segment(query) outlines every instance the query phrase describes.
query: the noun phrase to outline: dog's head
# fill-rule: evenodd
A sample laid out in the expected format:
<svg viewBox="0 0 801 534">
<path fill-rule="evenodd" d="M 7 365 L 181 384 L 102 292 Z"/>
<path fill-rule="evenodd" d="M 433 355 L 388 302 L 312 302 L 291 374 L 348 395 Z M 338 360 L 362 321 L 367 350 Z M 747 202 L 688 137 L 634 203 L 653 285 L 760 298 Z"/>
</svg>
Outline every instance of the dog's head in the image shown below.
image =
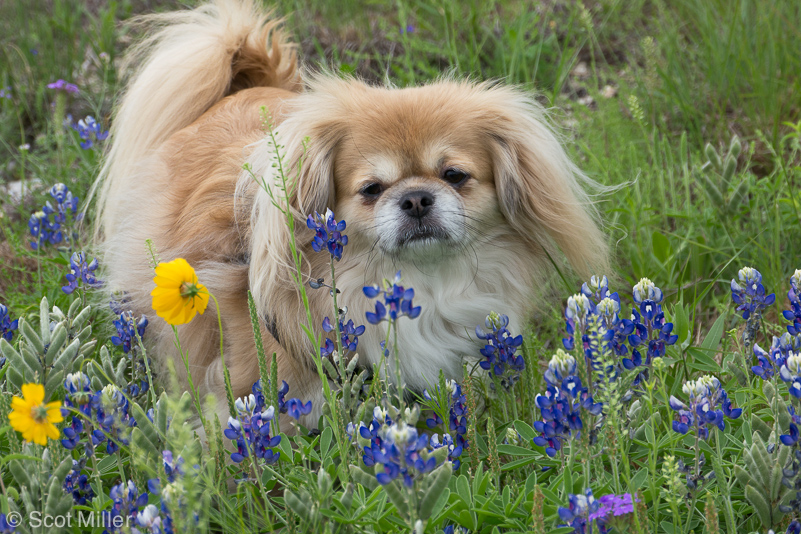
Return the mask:
<svg viewBox="0 0 801 534">
<path fill-rule="evenodd" d="M 393 89 L 371 87 L 352 80 L 317 78 L 309 92 L 292 102 L 289 117 L 278 129 L 286 143 L 291 169 L 300 168 L 295 203 L 302 214 L 333 208 L 338 219 L 347 220 L 351 254 L 358 250 L 376 250 L 397 260 L 436 261 L 454 255 L 471 253 L 468 246 L 478 240 L 489 243 L 499 238 L 516 241 L 527 248 L 547 251 L 557 245 L 577 270 L 584 272 L 604 260 L 605 241 L 593 220 L 593 209 L 581 187 L 584 177 L 568 159 L 559 141 L 547 125 L 543 109 L 528 95 L 516 89 L 497 85 L 443 81 L 417 88 Z M 307 147 L 300 142 L 306 136 L 310 140 Z"/>
</svg>

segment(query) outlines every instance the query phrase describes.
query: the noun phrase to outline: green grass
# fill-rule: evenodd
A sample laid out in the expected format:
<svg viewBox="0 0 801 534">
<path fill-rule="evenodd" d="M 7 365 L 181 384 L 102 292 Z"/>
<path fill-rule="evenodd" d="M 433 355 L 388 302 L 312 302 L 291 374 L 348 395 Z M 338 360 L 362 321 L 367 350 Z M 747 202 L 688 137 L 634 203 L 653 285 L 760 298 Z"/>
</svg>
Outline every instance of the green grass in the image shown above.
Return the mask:
<svg viewBox="0 0 801 534">
<path fill-rule="evenodd" d="M 746 264 L 758 268 L 779 303 L 768 310 L 756 341 L 763 347 L 783 332 L 789 276 L 801 266 L 801 8 L 790 1 L 716 0 L 555 2 L 426 0 L 366 1 L 279 0 L 274 5 L 299 44 L 303 62 L 406 87 L 448 74 L 520 84 L 553 109 L 553 118 L 580 167 L 605 188 L 596 196 L 614 259 L 610 282 L 629 306 L 630 287 L 646 276 L 665 291 L 665 310 L 680 337 L 636 404 L 608 416 L 593 445 L 582 439 L 552 460 L 531 442 L 531 425 L 541 417 L 533 399 L 544 389 L 542 371 L 564 336 L 563 299 L 582 283 L 571 277 L 569 289 L 553 283 L 552 297 L 526 336 L 527 368 L 514 394 L 480 400 L 487 408 L 468 428 L 474 446 L 462 455 L 463 465 L 449 480 L 431 484 L 447 497 L 428 512 L 427 533 L 455 523 L 479 532 L 555 531 L 557 507 L 590 485 L 598 495 L 636 490 L 644 504 L 635 523 L 617 527 L 617 532 L 783 532 L 790 517 L 764 510 L 753 493 L 771 494 L 737 469 L 762 476 L 759 465 L 775 465 L 777 454 L 764 455 L 759 440 L 775 442 L 770 430 L 786 433 L 789 423 L 780 406 L 793 400 L 780 380 L 777 397 L 747 370 L 755 363 L 742 345 L 743 321 L 734 315 L 728 284 Z M 178 8 L 174 1 L 10 0 L 0 3 L 0 89 L 10 86 L 11 98 L 0 98 L 0 186 L 22 180 L 30 193 L 19 203 L 0 195 L 0 300 L 13 315 L 38 325 L 41 297 L 67 311 L 74 299 L 61 291 L 70 251 L 47 249 L 38 254 L 29 247 L 28 218 L 49 199 L 48 187 L 61 181 L 83 199 L 94 178 L 101 150 L 80 150 L 77 134 L 59 124 L 47 84 L 61 78 L 79 85 L 82 93 L 67 100 L 66 112 L 78 119 L 91 114 L 107 125 L 118 84 L 118 58 L 136 35 L 122 23 L 136 13 Z M 326 424 L 320 436 L 283 437 L 281 461 L 275 467 L 253 466 L 258 480 L 230 494 L 224 478 L 233 474 L 219 451 L 201 451 L 183 420 L 192 420 L 192 402 L 166 396 L 159 409 L 173 424 L 143 431 L 153 448 L 168 447 L 202 468 L 184 490 L 186 505 L 179 526 L 188 531 L 284 530 L 291 532 L 409 532 L 411 518 L 400 511 L 413 496 L 377 488 L 371 476 L 347 471 L 347 464 L 361 465 L 360 455 L 343 444 L 341 428 Z M 665 405 L 670 394 L 686 399 L 680 386 L 703 372 L 717 375 L 744 416 L 699 445 L 716 477 L 686 498 L 663 469 L 669 455 L 693 464 L 697 443 L 670 430 L 673 413 Z M 0 511 L 36 508 L 43 497 L 34 491 L 22 496 L 23 470 L 43 485 L 68 453 L 54 442 L 50 444 L 51 464 L 9 455 L 41 455 L 42 448 L 23 448 L 16 432 L 0 429 L 0 478 L 4 495 Z M 148 443 L 135 440 L 120 453 L 100 455 L 86 468 L 98 496 L 129 477 L 141 488 L 161 471 L 157 459 L 132 452 Z M 110 320 L 105 311 L 92 308 L 92 337 L 111 350 L 89 352 L 86 359 L 99 362 L 92 386 L 130 380 L 136 369 L 116 368 L 126 357 L 109 343 Z M 731 174 L 707 162 L 725 156 L 735 135 L 742 145 Z M 4 418 L 15 386 L 6 367 L 0 415 Z M 381 400 L 382 382 L 374 381 L 364 407 Z M 90 223 L 78 228 L 78 247 L 89 247 Z M 147 394 L 131 401 L 146 410 L 153 402 Z M 97 497 L 91 506 L 98 511 L 111 502 Z M 704 517 L 720 512 L 719 526 Z M 356 416 L 355 406 L 345 406 L 348 416 Z M 618 402 L 610 392 L 604 404 Z"/>
</svg>

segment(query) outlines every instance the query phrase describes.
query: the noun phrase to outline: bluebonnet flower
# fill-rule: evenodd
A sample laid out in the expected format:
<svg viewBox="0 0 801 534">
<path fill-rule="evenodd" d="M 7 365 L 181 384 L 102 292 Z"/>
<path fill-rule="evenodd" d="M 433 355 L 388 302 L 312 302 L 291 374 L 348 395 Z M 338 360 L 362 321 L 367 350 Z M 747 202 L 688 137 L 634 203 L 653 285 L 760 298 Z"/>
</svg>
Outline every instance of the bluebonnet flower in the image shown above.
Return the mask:
<svg viewBox="0 0 801 534">
<path fill-rule="evenodd" d="M 61 243 L 65 238 L 62 228 L 67 224 L 68 220 L 75 222 L 81 219 L 82 214 L 77 213 L 79 199 L 72 194 L 64 184 L 58 183 L 51 187 L 49 192 L 55 203 L 55 206 L 48 200 L 41 210 L 32 214 L 28 223 L 30 233 L 36 240 L 29 243 L 35 251 L 47 243 L 54 245 Z M 74 237 L 68 234 L 65 240 L 72 241 Z"/>
<path fill-rule="evenodd" d="M 554 457 L 561 448 L 565 440 L 579 437 L 583 424 L 581 417 L 581 409 L 592 415 L 599 415 L 604 405 L 595 402 L 588 392 L 587 388 L 583 388 L 579 377 L 569 373 L 575 373 L 577 367 L 574 357 L 560 350 L 552 357 L 545 375 L 547 386 L 545 393 L 537 396 L 535 401 L 542 414 L 543 420 L 534 423 L 533 428 L 542 435 L 533 438 L 533 443 L 538 446 L 545 447 L 547 456 Z"/>
<path fill-rule="evenodd" d="M 412 487 L 416 479 L 436 468 L 437 461 L 429 447 L 429 439 L 427 435 L 419 435 L 416 429 L 402 421 L 383 425 L 377 431 L 377 439 L 372 439 L 370 445 L 364 448 L 365 465 L 381 465 L 383 469 L 376 476 L 377 481 L 383 486 L 400 477 L 405 486 Z"/>
<path fill-rule="evenodd" d="M 80 147 L 85 150 L 92 148 L 96 142 L 104 141 L 108 137 L 109 133 L 108 131 L 103 131 L 102 127 L 92 116 L 88 116 L 84 119 L 82 119 L 76 124 L 71 125 L 72 129 L 78 132 L 81 139 Z"/>
<path fill-rule="evenodd" d="M 608 285 L 608 279 L 605 275 L 601 276 L 592 275 L 590 281 L 582 284 L 581 293 L 595 304 L 599 304 L 603 300 L 611 296 Z"/>
<path fill-rule="evenodd" d="M 71 294 L 79 287 L 79 283 L 83 282 L 84 289 L 88 287 L 93 288 L 101 287 L 104 283 L 97 279 L 94 273 L 97 269 L 99 265 L 96 258 L 87 263 L 87 256 L 82 252 L 75 252 L 71 255 L 70 262 L 71 272 L 64 276 L 69 281 L 67 285 L 62 287 L 62 291 L 67 294 Z"/>
<path fill-rule="evenodd" d="M 159 514 L 159 510 L 155 505 L 149 504 L 136 516 L 136 527 L 131 527 L 131 534 L 162 534 L 164 531 L 162 527 L 162 520 Z"/>
<path fill-rule="evenodd" d="M 240 463 L 252 454 L 257 458 L 261 458 L 270 464 L 278 461 L 280 453 L 273 450 L 281 442 L 281 436 L 270 436 L 270 423 L 274 419 L 275 409 L 271 406 L 260 412 L 254 394 L 247 396 L 236 400 L 235 405 L 237 412 L 237 418 L 229 417 L 228 426 L 224 431 L 224 435 L 235 443 L 237 447 L 237 452 L 231 454 L 231 459 L 236 463 Z"/>
<path fill-rule="evenodd" d="M 766 295 L 766 290 L 762 283 L 762 276 L 760 272 L 750 267 L 743 267 L 738 273 L 739 283 L 736 279 L 731 279 L 731 289 L 732 299 L 737 306 L 736 310 L 742 313 L 742 318 L 747 321 L 742 335 L 742 339 L 746 349 L 750 348 L 753 344 L 761 325 L 762 311 L 775 302 L 775 294 Z"/>
<path fill-rule="evenodd" d="M 286 403 L 287 413 L 295 419 L 299 419 L 303 415 L 307 415 L 311 413 L 312 405 L 311 401 L 307 401 L 304 405 L 300 399 L 296 398 L 290 398 Z"/>
<path fill-rule="evenodd" d="M 312 241 L 312 247 L 315 252 L 321 252 L 325 247 L 328 251 L 337 261 L 341 260 L 344 247 L 348 242 L 348 237 L 342 233 L 346 228 L 346 223 L 344 220 L 337 222 L 334 217 L 334 214 L 329 208 L 323 217 L 317 212 L 307 217 L 307 227 L 315 231 L 315 236 Z"/>
<path fill-rule="evenodd" d="M 469 534 L 470 531 L 466 528 L 459 525 L 450 524 L 450 525 L 445 526 L 443 530 L 444 534 Z"/>
<path fill-rule="evenodd" d="M 775 301 L 775 294 L 766 295 L 766 290 L 762 283 L 762 276 L 760 272 L 750 267 L 743 267 L 738 273 L 739 283 L 736 279 L 732 279 L 731 284 L 732 299 L 738 306 L 736 310 L 742 312 L 742 318 L 748 320 L 751 315 L 760 312 Z"/>
<path fill-rule="evenodd" d="M 632 309 L 632 316 L 631 320 L 634 326 L 634 331 L 628 338 L 631 346 L 636 347 L 647 343 L 644 365 L 649 366 L 654 358 L 665 356 L 666 346 L 675 344 L 678 339 L 677 335 L 672 334 L 673 324 L 665 321 L 664 313 L 660 303 L 663 298 L 662 291 L 647 278 L 643 278 L 633 289 L 634 301 L 638 306 Z M 631 364 L 639 365 L 638 361 L 642 361 L 639 351 L 633 350 Z M 623 365 L 627 368 L 632 368 L 627 365 L 628 361 L 624 360 Z"/>
<path fill-rule="evenodd" d="M 421 306 L 414 307 L 413 303 L 414 293 L 414 288 L 406 288 L 400 285 L 401 277 L 401 273 L 399 270 L 392 281 L 384 280 L 384 290 L 380 289 L 378 285 L 364 286 L 363 291 L 366 296 L 371 299 L 383 294 L 384 302 L 376 301 L 375 313 L 369 312 L 366 313 L 366 319 L 371 324 L 377 324 L 387 319 L 391 321 L 395 321 L 402 316 L 406 316 L 413 320 L 421 314 Z"/>
<path fill-rule="evenodd" d="M 4 305 L 0 303 L 0 338 L 3 338 L 10 342 L 13 338 L 14 333 L 18 328 L 18 318 L 12 321 L 8 312 L 8 308 Z"/>
<path fill-rule="evenodd" d="M 72 94 L 79 94 L 79 89 L 75 84 L 69 83 L 62 79 L 58 79 L 58 80 L 47 85 L 47 88 Z"/>
<path fill-rule="evenodd" d="M 591 489 L 587 488 L 584 494 L 569 494 L 568 499 L 568 507 L 559 507 L 558 512 L 560 519 L 566 522 L 565 526 L 569 526 L 574 528 L 574 534 L 584 534 L 596 530 L 601 534 L 606 534 L 608 531 L 605 520 L 599 517 L 595 518 L 600 507 L 600 504 L 594 497 Z M 591 526 L 594 521 L 595 527 Z"/>
<path fill-rule="evenodd" d="M 476 337 L 486 341 L 484 348 L 479 352 L 487 359 L 478 363 L 481 368 L 493 372 L 495 376 L 503 376 L 509 367 L 512 378 L 518 376 L 520 372 L 524 370 L 525 364 L 522 355 L 514 355 L 523 342 L 522 335 L 514 336 L 508 331 L 509 318 L 505 315 L 500 315 L 493 312 L 485 319 L 485 325 L 489 332 L 485 332 L 477 325 L 476 330 Z M 512 383 L 516 380 L 513 378 Z"/>
<path fill-rule="evenodd" d="M 339 325 L 342 347 L 344 351 L 355 352 L 358 346 L 359 337 L 365 332 L 365 325 L 356 326 L 352 319 L 346 323 L 340 318 Z M 329 338 L 326 338 L 323 345 L 320 349 L 322 356 L 331 356 L 334 352 L 336 348 L 335 342 Z M 323 330 L 327 333 L 335 332 L 335 328 L 328 317 L 325 317 L 322 324 Z"/>
<path fill-rule="evenodd" d="M 780 439 L 783 444 L 787 446 L 795 446 L 799 441 L 799 430 L 798 425 L 801 425 L 801 414 L 796 414 L 794 406 L 789 406 L 788 410 L 791 420 L 789 426 L 789 434 L 780 436 Z"/>
<path fill-rule="evenodd" d="M 794 353 L 801 353 L 801 337 L 797 336 L 791 336 L 788 332 L 779 337 L 774 335 L 771 346 L 767 352 L 758 345 L 760 344 L 754 344 L 753 351 L 758 360 L 757 365 L 751 367 L 752 372 L 763 380 L 768 380 L 774 377 L 784 365 L 788 356 Z"/>
<path fill-rule="evenodd" d="M 11 534 L 16 532 L 16 527 L 18 523 L 15 522 L 13 525 L 9 522 L 5 513 L 0 513 L 0 534 Z"/>
<path fill-rule="evenodd" d="M 88 480 L 88 476 L 81 473 L 86 463 L 86 458 L 82 457 L 80 461 L 73 459 L 73 467 L 67 475 L 62 487 L 65 492 L 72 495 L 74 503 L 80 505 L 85 505 L 93 500 L 94 496 L 94 492 Z"/>
<path fill-rule="evenodd" d="M 69 408 L 73 408 L 88 417 L 92 415 L 92 404 L 95 399 L 90 387 L 90 382 L 88 376 L 82 372 L 77 372 L 68 374 L 64 382 L 64 386 L 67 392 L 64 402 L 64 408 L 62 408 L 62 414 L 66 417 Z"/>
<path fill-rule="evenodd" d="M 782 312 L 785 319 L 791 321 L 791 324 L 787 326 L 787 332 L 793 336 L 799 336 L 801 333 L 801 269 L 796 270 L 791 278 L 791 288 L 788 292 L 788 299 L 792 310 L 786 310 Z"/>
<path fill-rule="evenodd" d="M 461 386 L 455 381 L 450 379 L 445 381 L 447 405 L 443 407 L 439 406 L 439 395 L 432 396 L 426 388 L 423 393 L 424 398 L 435 403 L 438 408 L 445 408 L 448 413 L 448 430 L 455 433 L 455 443 L 452 436 L 444 432 L 441 443 L 435 433 L 431 438 L 431 446 L 435 449 L 445 446 L 449 447 L 448 459 L 453 463 L 454 470 L 458 469 L 460 462 L 459 457 L 464 449 L 468 448 L 468 441 L 465 436 L 467 432 L 467 415 L 466 396 L 462 393 Z M 444 423 L 440 415 L 434 410 L 432 417 L 426 420 L 426 425 L 432 429 Z M 437 387 L 437 394 L 440 388 Z"/>
<path fill-rule="evenodd" d="M 256 406 L 254 411 L 260 413 L 264 411 L 267 406 L 260 379 L 252 385 L 252 394 L 256 401 Z M 282 381 L 282 386 L 277 390 L 278 412 L 284 414 L 288 412 L 287 401 L 284 399 L 289 391 L 289 386 L 286 381 Z"/>
<path fill-rule="evenodd" d="M 658 288 L 649 278 L 642 278 L 633 288 L 633 299 L 636 304 L 641 304 L 646 301 L 652 301 L 658 304 L 662 302 L 663 298 L 663 294 L 660 288 Z"/>
<path fill-rule="evenodd" d="M 113 322 L 118 334 L 111 337 L 111 342 L 116 346 L 121 346 L 125 354 L 129 353 L 138 346 L 137 333 L 140 338 L 144 337 L 146 328 L 148 324 L 146 316 L 142 315 L 138 322 L 131 311 L 124 311 L 119 314 L 119 318 Z"/>
<path fill-rule="evenodd" d="M 568 298 L 567 305 L 565 312 L 567 338 L 563 339 L 563 344 L 566 350 L 572 350 L 575 346 L 575 337 L 577 334 L 581 341 L 584 332 L 586 329 L 588 316 L 595 311 L 595 306 L 585 294 L 579 293 Z"/>
<path fill-rule="evenodd" d="M 782 380 L 788 384 L 788 392 L 793 396 L 797 398 L 801 398 L 801 353 L 790 352 L 784 363 L 780 368 L 779 375 Z"/>
<path fill-rule="evenodd" d="M 94 402 L 96 408 L 95 417 L 97 428 L 92 432 L 94 445 L 96 446 L 104 442 L 106 443 L 106 454 L 112 454 L 118 450 L 120 446 L 129 444 L 131 428 L 136 425 L 136 421 L 129 415 L 129 403 L 119 388 L 113 384 L 109 384 L 96 394 Z"/>
<path fill-rule="evenodd" d="M 140 494 L 133 481 L 129 480 L 127 484 L 121 483 L 112 488 L 109 495 L 113 502 L 112 507 L 110 511 L 103 511 L 102 516 L 105 529 L 103 534 L 108 534 L 122 532 L 124 527 L 129 524 L 130 519 L 136 520 L 141 508 L 147 505 L 149 495 L 145 492 Z"/>
<path fill-rule="evenodd" d="M 405 28 L 400 28 L 400 34 L 410 34 L 415 32 L 415 26 L 411 24 L 407 24 Z"/>
<path fill-rule="evenodd" d="M 686 381 L 683 387 L 683 392 L 688 396 L 689 404 L 685 404 L 675 397 L 671 395 L 669 403 L 671 408 L 677 412 L 677 418 L 673 422 L 673 430 L 678 433 L 685 434 L 693 427 L 697 435 L 700 439 L 707 439 L 709 435 L 708 425 L 713 425 L 723 430 L 725 426 L 724 415 L 730 419 L 738 419 L 742 413 L 742 408 L 732 408 L 731 402 L 718 379 L 710 375 L 705 375 L 698 379 Z"/>
<path fill-rule="evenodd" d="M 6 99 L 11 100 L 12 98 L 11 86 L 7 86 L 2 89 L 0 89 L 0 99 Z"/>
</svg>

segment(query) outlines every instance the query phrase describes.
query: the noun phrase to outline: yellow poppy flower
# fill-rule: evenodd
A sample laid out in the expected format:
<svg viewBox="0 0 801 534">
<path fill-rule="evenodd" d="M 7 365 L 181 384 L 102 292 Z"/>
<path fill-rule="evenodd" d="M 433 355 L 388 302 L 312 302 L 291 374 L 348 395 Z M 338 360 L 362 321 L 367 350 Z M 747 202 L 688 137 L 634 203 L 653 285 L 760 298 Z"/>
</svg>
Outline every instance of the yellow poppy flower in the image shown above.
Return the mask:
<svg viewBox="0 0 801 534">
<path fill-rule="evenodd" d="M 14 429 L 22 433 L 23 439 L 43 446 L 47 446 L 47 439 L 58 439 L 60 433 L 53 423 L 63 422 L 63 417 L 60 410 L 61 403 L 57 401 L 44 404 L 45 387 L 39 384 L 24 384 L 22 388 L 23 398 L 14 396 L 11 403 L 12 411 L 9 415 L 9 422 Z"/>
<path fill-rule="evenodd" d="M 198 280 L 194 270 L 184 258 L 178 258 L 170 262 L 161 263 L 156 267 L 154 281 L 157 287 L 151 292 L 152 298 L 152 306 L 156 313 L 171 325 L 181 325 L 190 322 L 197 313 L 203 314 L 208 304 L 209 298 L 209 292 Z"/>
</svg>

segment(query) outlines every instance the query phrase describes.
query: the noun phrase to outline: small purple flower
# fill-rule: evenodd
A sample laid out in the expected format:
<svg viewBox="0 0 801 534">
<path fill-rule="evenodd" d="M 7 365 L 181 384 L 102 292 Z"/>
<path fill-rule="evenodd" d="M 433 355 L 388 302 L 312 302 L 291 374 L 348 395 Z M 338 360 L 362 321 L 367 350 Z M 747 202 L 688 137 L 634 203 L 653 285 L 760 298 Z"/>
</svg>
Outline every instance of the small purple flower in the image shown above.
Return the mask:
<svg viewBox="0 0 801 534">
<path fill-rule="evenodd" d="M 0 338 L 5 338 L 8 342 L 12 341 L 14 333 L 18 328 L 18 319 L 11 320 L 11 318 L 8 312 L 8 308 L 4 305 L 0 303 Z"/>
<path fill-rule="evenodd" d="M 83 287 L 97 288 L 102 286 L 103 282 L 97 279 L 94 273 L 97 269 L 99 265 L 96 258 L 87 263 L 87 258 L 83 252 L 76 252 L 72 254 L 70 261 L 71 272 L 64 277 L 69 281 L 67 285 L 62 287 L 62 291 L 67 294 L 73 293 L 79 286 L 79 282 L 83 282 Z"/>
<path fill-rule="evenodd" d="M 62 79 L 60 79 L 55 82 L 53 82 L 47 85 L 47 88 L 65 92 L 66 93 L 78 95 L 79 91 L 77 86 Z"/>
<path fill-rule="evenodd" d="M 558 512 L 560 519 L 565 522 L 565 526 L 569 526 L 574 528 L 574 532 L 578 534 L 583 534 L 597 528 L 598 534 L 606 534 L 608 530 L 604 519 L 599 517 L 595 517 L 600 507 L 600 502 L 595 499 L 591 489 L 587 488 L 584 494 L 569 494 L 568 499 L 568 507 L 559 507 Z M 591 527 L 593 522 L 595 522 L 595 528 Z"/>
<path fill-rule="evenodd" d="M 415 32 L 416 28 L 413 24 L 409 24 L 404 28 L 400 28 L 400 31 L 399 29 L 401 35 L 406 34 L 410 34 Z"/>
<path fill-rule="evenodd" d="M 65 492 L 71 494 L 73 498 L 74 504 L 85 505 L 93 500 L 94 496 L 94 492 L 88 480 L 88 476 L 81 473 L 86 463 L 86 458 L 82 457 L 80 461 L 73 459 L 73 467 L 67 475 L 62 487 Z M 1 528 L 0 532 L 3 532 Z"/>
<path fill-rule="evenodd" d="M 12 100 L 11 87 L 8 86 L 4 87 L 6 88 L 0 89 L 0 99 L 5 99 Z"/>
<path fill-rule="evenodd" d="M 41 210 L 32 214 L 28 223 L 30 233 L 37 240 L 30 243 L 31 247 L 36 250 L 47 243 L 54 245 L 58 244 L 65 240 L 71 242 L 75 236 L 70 235 L 64 236 L 62 229 L 69 219 L 73 222 L 80 220 L 83 214 L 77 213 L 79 198 L 74 196 L 64 184 L 56 183 L 50 190 L 50 194 L 55 202 L 55 206 L 48 200 Z"/>
<path fill-rule="evenodd" d="M 590 514 L 589 519 L 592 520 L 600 519 L 608 521 L 610 518 L 633 513 L 635 502 L 641 502 L 637 497 L 633 501 L 631 493 L 626 493 L 619 495 L 611 494 L 603 496 L 598 499 L 600 506 L 596 511 Z"/>
<path fill-rule="evenodd" d="M 323 217 L 318 212 L 308 215 L 306 223 L 308 228 L 315 231 L 315 236 L 312 241 L 312 247 L 315 252 L 319 252 L 326 248 L 331 255 L 338 261 L 341 260 L 344 247 L 348 242 L 348 237 L 342 233 L 346 228 L 346 223 L 344 220 L 337 222 L 334 218 L 334 214 L 329 208 Z"/>
</svg>

